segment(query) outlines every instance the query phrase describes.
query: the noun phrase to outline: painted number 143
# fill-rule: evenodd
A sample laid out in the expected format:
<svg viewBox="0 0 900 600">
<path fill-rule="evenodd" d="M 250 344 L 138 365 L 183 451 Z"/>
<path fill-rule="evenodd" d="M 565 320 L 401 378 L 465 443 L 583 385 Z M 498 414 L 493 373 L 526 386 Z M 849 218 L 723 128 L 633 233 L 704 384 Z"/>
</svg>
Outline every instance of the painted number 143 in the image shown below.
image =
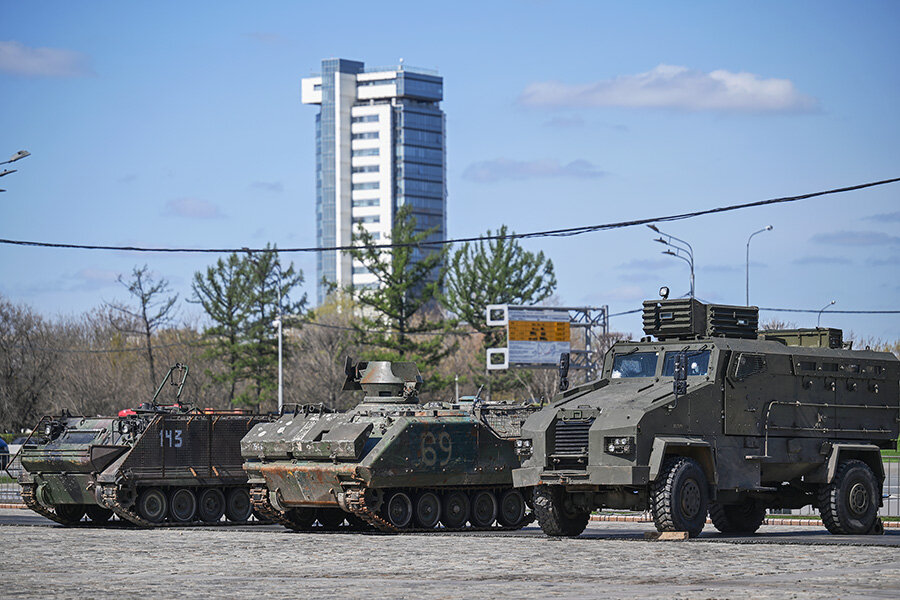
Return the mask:
<svg viewBox="0 0 900 600">
<path fill-rule="evenodd" d="M 161 429 L 159 433 L 160 437 L 160 443 L 161 447 L 179 448 L 183 446 L 182 433 L 182 429 Z"/>
</svg>

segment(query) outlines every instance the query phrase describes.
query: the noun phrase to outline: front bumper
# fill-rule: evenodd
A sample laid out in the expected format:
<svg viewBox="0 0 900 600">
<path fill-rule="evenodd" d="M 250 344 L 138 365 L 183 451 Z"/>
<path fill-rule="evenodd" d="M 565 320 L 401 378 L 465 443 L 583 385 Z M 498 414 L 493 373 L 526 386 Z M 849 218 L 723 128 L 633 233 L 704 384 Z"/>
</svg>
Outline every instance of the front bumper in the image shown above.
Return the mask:
<svg viewBox="0 0 900 600">
<path fill-rule="evenodd" d="M 252 481 L 264 479 L 274 505 L 279 508 L 302 507 L 339 507 L 339 497 L 345 486 L 362 483 L 357 464 L 307 463 L 296 463 L 281 461 L 268 463 L 245 462 L 244 468 Z"/>
<path fill-rule="evenodd" d="M 541 467 L 526 467 L 512 470 L 514 488 L 542 485 L 594 486 L 600 487 L 607 486 L 641 486 L 649 483 L 649 466 L 589 466 L 584 470 L 551 471 Z"/>
</svg>

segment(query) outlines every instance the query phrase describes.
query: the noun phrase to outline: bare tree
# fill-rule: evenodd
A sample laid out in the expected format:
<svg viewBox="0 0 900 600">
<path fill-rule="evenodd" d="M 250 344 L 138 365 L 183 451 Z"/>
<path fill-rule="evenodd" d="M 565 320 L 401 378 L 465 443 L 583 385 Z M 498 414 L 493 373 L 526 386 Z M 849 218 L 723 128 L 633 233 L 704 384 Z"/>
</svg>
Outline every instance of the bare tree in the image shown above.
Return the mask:
<svg viewBox="0 0 900 600">
<path fill-rule="evenodd" d="M 142 336 L 145 342 L 149 365 L 151 387 L 157 383 L 155 370 L 152 338 L 155 331 L 163 326 L 171 324 L 174 320 L 174 310 L 178 295 L 165 297 L 170 292 L 169 283 L 166 279 L 155 280 L 146 264 L 142 267 L 134 267 L 131 278 L 127 280 L 121 275 L 117 279 L 137 301 L 137 309 L 133 310 L 121 304 L 108 302 L 108 307 L 119 314 L 111 318 L 111 323 L 118 331 Z"/>
<path fill-rule="evenodd" d="M 55 377 L 54 369 L 57 354 L 53 349 L 54 344 L 50 325 L 28 307 L 15 305 L 0 296 L 0 428 L 16 431 L 32 426 L 47 407 L 46 393 Z"/>
</svg>

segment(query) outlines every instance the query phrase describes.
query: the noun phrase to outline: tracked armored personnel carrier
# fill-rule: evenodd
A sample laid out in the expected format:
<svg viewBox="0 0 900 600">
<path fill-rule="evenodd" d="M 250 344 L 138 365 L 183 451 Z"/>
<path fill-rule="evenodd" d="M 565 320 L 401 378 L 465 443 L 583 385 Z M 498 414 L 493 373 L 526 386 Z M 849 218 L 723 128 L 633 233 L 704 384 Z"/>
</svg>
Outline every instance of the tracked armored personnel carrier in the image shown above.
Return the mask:
<svg viewBox="0 0 900 600">
<path fill-rule="evenodd" d="M 19 454 L 24 471 L 19 479 L 25 504 L 37 513 L 64 525 L 79 524 L 85 515 L 94 523 L 104 523 L 114 516 L 140 526 L 206 524 L 219 522 L 224 514 L 229 521 L 245 522 L 252 513 L 246 476 L 241 467 L 239 440 L 266 416 L 195 410 L 180 403 L 188 368 L 179 364 L 171 368 L 151 401 L 121 417 L 85 417 L 65 415 L 42 418 Z M 156 404 L 167 380 L 176 387 L 175 402 L 167 407 Z"/>
<path fill-rule="evenodd" d="M 419 404 L 417 393 L 423 380 L 413 362 L 361 362 L 354 365 L 348 358 L 344 390 L 363 390 L 366 396 L 354 410 L 339 414 L 320 407 L 305 406 L 283 415 L 277 422 L 258 424 L 240 443 L 251 486 L 251 496 L 256 512 L 296 530 L 310 530 L 316 522 L 324 528 L 370 527 L 389 532 L 443 528 L 452 529 L 520 528 L 531 520 L 525 493 L 512 487 L 511 470 L 518 465 L 513 439 L 531 408 L 475 400 L 458 404 Z"/>
<path fill-rule="evenodd" d="M 533 488 L 536 517 L 546 534 L 557 536 L 580 535 L 594 508 L 650 510 L 658 530 L 700 533 L 709 514 L 716 529 L 728 533 L 752 533 L 763 523 L 766 508 L 817 506 L 828 531 L 838 534 L 878 533 L 882 528 L 878 516 L 884 476 L 880 450 L 896 444 L 900 411 L 900 363 L 891 353 L 845 349 L 839 329 L 815 329 L 757 332 L 758 312 L 755 307 L 707 305 L 694 300 L 663 300 L 644 302 L 643 321 L 646 338 L 638 342 L 617 342 L 606 355 L 600 380 L 566 390 L 524 423 L 519 449 L 524 463 L 512 473 L 516 488 Z"/>
</svg>

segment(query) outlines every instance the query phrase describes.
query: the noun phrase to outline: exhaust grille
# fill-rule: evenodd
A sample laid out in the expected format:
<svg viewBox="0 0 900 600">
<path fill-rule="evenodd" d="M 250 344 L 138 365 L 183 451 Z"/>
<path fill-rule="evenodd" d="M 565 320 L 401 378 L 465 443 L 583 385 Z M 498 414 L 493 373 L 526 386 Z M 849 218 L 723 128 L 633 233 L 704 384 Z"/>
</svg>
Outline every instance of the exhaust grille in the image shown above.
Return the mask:
<svg viewBox="0 0 900 600">
<path fill-rule="evenodd" d="M 554 454 L 561 455 L 586 455 L 588 451 L 589 430 L 594 421 L 593 418 L 585 420 L 556 421 L 555 425 L 554 438 Z"/>
</svg>

